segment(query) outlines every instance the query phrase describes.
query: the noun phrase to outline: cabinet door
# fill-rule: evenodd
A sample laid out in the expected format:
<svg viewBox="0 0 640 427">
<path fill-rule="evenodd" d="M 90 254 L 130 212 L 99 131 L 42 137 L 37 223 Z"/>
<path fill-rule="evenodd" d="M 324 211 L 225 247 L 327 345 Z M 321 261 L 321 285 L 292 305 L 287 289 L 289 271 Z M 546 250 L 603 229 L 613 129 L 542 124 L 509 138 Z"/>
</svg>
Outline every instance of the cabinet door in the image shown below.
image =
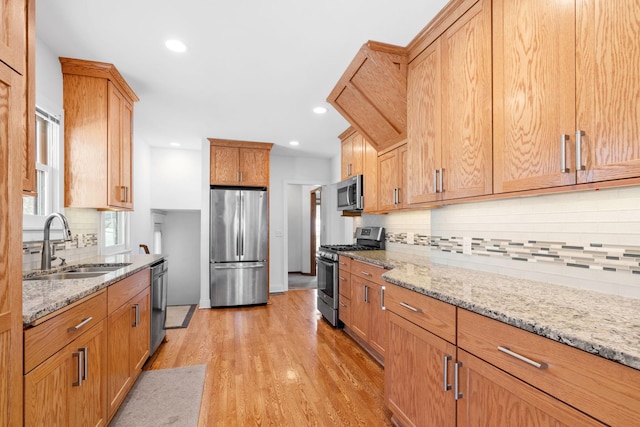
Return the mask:
<svg viewBox="0 0 640 427">
<path fill-rule="evenodd" d="M 135 316 L 134 307 L 127 302 L 108 316 L 108 360 L 107 364 L 108 376 L 108 384 L 107 391 L 109 411 L 109 418 L 113 415 L 124 398 L 133 382 L 131 367 L 132 353 L 131 354 L 132 343 L 132 336 L 131 331 Z"/>
<path fill-rule="evenodd" d="M 102 321 L 48 359 L 25 376 L 25 426 L 40 425 L 103 426 L 107 423 L 105 374 L 106 370 L 106 336 L 105 321 Z"/>
<path fill-rule="evenodd" d="M 462 350 L 458 350 L 458 361 L 461 365 L 459 373 L 459 390 L 462 395 L 457 404 L 458 426 L 468 426 L 489 425 L 497 427 L 528 426 L 534 427 L 539 426 L 602 426 L 602 424 L 561 402 Z"/>
<path fill-rule="evenodd" d="M 561 141 L 562 135 L 572 135 L 575 131 L 575 1 L 561 2 L 554 0 L 516 0 L 493 3 L 493 42 L 494 122 L 494 192 L 498 193 L 575 184 L 575 173 L 562 173 L 565 166 L 561 164 Z M 566 143 L 567 159 L 573 158 L 573 146 Z"/>
<path fill-rule="evenodd" d="M 370 316 L 369 339 L 369 344 L 384 358 L 387 345 L 387 335 L 388 327 L 387 312 L 383 307 L 383 297 L 382 292 L 384 292 L 381 285 L 371 282 L 369 283 L 368 298 L 370 309 L 369 316 Z"/>
<path fill-rule="evenodd" d="M 123 97 L 114 85 L 108 82 L 108 112 L 107 141 L 108 141 L 107 158 L 108 205 L 115 207 L 126 207 L 126 198 L 127 189 L 122 180 L 122 158 L 123 136 L 122 128 L 123 126 L 124 106 L 125 102 Z"/>
<path fill-rule="evenodd" d="M 368 340 L 369 334 L 369 327 L 370 323 L 369 318 L 370 305 L 367 301 L 368 285 L 369 282 L 355 275 L 351 275 L 351 329 L 364 340 Z"/>
<path fill-rule="evenodd" d="M 384 211 L 394 210 L 398 208 L 396 196 L 399 186 L 398 180 L 400 159 L 399 161 L 398 150 L 393 150 L 378 157 L 378 171 L 379 175 L 378 180 L 378 206 L 379 210 Z"/>
<path fill-rule="evenodd" d="M 133 105 L 123 100 L 121 112 L 122 115 L 120 120 L 121 128 L 120 164 L 120 183 L 126 190 L 122 206 L 128 209 L 133 209 L 132 169 L 133 169 L 132 156 L 133 147 L 132 144 L 132 131 L 133 109 Z"/>
<path fill-rule="evenodd" d="M 408 183 L 407 171 L 408 165 L 408 150 L 406 144 L 397 149 L 398 153 L 398 169 L 396 178 L 398 183 L 398 207 L 403 208 L 408 206 L 407 202 L 408 200 L 406 191 Z"/>
<path fill-rule="evenodd" d="M 269 161 L 270 151 L 262 149 L 241 148 L 239 152 L 239 156 L 240 184 L 246 186 L 260 186 L 269 187 Z"/>
<path fill-rule="evenodd" d="M 576 128 L 585 132 L 581 142 L 582 163 L 586 170 L 578 172 L 578 183 L 592 182 L 640 176 L 640 4 L 635 0 L 623 0 L 604 2 L 592 0 L 577 1 L 577 54 L 576 58 L 577 76 L 577 113 Z"/>
<path fill-rule="evenodd" d="M 338 298 L 339 298 L 339 306 L 338 308 L 339 320 L 343 322 L 345 326 L 350 328 L 352 327 L 351 316 L 351 306 L 350 299 L 346 298 L 344 295 L 340 294 Z"/>
<path fill-rule="evenodd" d="M 374 212 L 378 210 L 378 195 L 377 191 L 378 179 L 378 153 L 372 145 L 363 139 L 364 146 L 363 161 L 364 161 L 363 168 L 364 203 L 363 212 L 366 213 Z"/>
<path fill-rule="evenodd" d="M 134 314 L 134 320 L 131 332 L 131 368 L 136 378 L 149 356 L 150 350 L 150 288 L 148 288 L 139 294 L 132 300 L 130 304 L 133 308 Z"/>
<path fill-rule="evenodd" d="M 0 28 L 2 36 L 0 39 L 0 60 L 23 76 L 25 76 L 26 70 L 26 28 L 25 24 L 26 20 L 26 6 L 27 2 L 24 0 L 11 0 L 3 2 L 3 7 L 0 7 L 0 17 L 2 24 Z"/>
<path fill-rule="evenodd" d="M 347 179 L 351 174 L 351 168 L 353 153 L 353 134 L 341 143 L 341 180 Z"/>
<path fill-rule="evenodd" d="M 427 426 L 432 427 L 456 425 L 455 413 L 456 409 L 453 390 L 444 386 L 453 384 L 453 360 L 456 350 L 455 346 L 417 326 L 392 312 L 388 312 L 389 338 L 385 361 L 385 398 L 387 405 L 405 426 Z M 483 425 L 492 425 L 490 422 Z"/>
<path fill-rule="evenodd" d="M 492 100 L 491 86 L 492 82 L 491 65 L 491 2 L 487 0 L 478 2 L 447 30 L 442 36 L 442 100 L 441 165 L 443 177 L 442 199 L 450 199 L 492 194 Z"/>
<path fill-rule="evenodd" d="M 210 181 L 212 185 L 239 185 L 239 175 L 240 149 L 236 147 L 212 146 L 210 148 L 210 163 L 211 167 L 210 174 Z"/>
<path fill-rule="evenodd" d="M 408 158 L 407 173 L 410 178 L 408 183 L 407 194 L 409 204 L 415 204 L 436 201 L 439 197 L 435 190 L 436 182 L 435 171 L 440 164 L 441 118 L 441 51 L 440 47 L 441 39 L 439 38 L 409 64 L 408 79 L 407 120 L 407 142 Z"/>
</svg>

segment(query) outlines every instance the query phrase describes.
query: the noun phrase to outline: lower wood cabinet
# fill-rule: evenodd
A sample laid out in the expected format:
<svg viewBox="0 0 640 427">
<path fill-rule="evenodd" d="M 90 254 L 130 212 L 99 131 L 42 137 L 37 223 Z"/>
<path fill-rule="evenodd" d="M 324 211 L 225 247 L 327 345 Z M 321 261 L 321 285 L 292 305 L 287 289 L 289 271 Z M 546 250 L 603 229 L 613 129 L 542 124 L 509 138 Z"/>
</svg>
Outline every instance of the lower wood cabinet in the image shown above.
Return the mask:
<svg viewBox="0 0 640 427">
<path fill-rule="evenodd" d="M 604 425 L 570 406 L 480 359 L 462 350 L 458 350 L 457 363 L 459 367 L 459 399 L 457 403 L 457 426 L 475 426 L 479 425 L 500 427 L 521 426 L 552 426 L 556 427 L 591 426 L 604 426 Z M 433 426 L 441 424 L 420 424 L 427 426 Z"/>
<path fill-rule="evenodd" d="M 385 398 L 387 405 L 399 422 L 405 426 L 456 426 L 456 406 L 453 394 L 453 365 L 455 361 L 456 346 L 389 311 L 389 336 L 385 367 Z"/>
<path fill-rule="evenodd" d="M 150 303 L 149 270 L 147 269 L 122 281 L 123 286 L 119 288 L 115 285 L 108 289 L 109 304 L 113 301 L 121 301 L 123 294 L 136 290 L 142 289 L 139 293 L 120 305 L 115 307 L 109 306 L 108 329 L 108 362 L 107 366 L 108 384 L 107 390 L 108 396 L 109 418 L 114 415 L 142 370 L 142 366 L 149 356 L 150 348 Z"/>
<path fill-rule="evenodd" d="M 31 371 L 25 375 L 24 421 L 26 426 L 105 426 L 108 420 L 106 394 L 106 359 L 107 339 L 106 320 L 102 320 Z"/>
<path fill-rule="evenodd" d="M 340 255 L 339 262 L 339 270 L 338 277 L 339 285 L 338 310 L 339 320 L 343 322 L 344 325 L 349 328 L 352 326 L 351 317 L 351 304 L 350 300 L 351 296 L 351 278 L 350 269 L 351 259 Z"/>
<path fill-rule="evenodd" d="M 382 282 L 381 275 L 386 269 L 352 259 L 351 264 L 350 284 L 351 292 L 349 301 L 350 309 L 348 330 L 358 337 L 360 341 L 376 360 L 383 364 L 387 345 L 388 326 L 387 315 L 383 302 L 385 287 L 379 283 Z"/>
</svg>

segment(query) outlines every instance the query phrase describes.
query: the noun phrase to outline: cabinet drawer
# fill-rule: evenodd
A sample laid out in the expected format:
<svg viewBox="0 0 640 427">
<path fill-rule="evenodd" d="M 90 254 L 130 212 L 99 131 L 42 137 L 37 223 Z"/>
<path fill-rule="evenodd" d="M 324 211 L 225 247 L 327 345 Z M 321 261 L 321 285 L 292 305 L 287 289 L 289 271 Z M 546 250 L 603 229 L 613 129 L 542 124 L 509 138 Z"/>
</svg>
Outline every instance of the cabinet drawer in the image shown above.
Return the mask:
<svg viewBox="0 0 640 427">
<path fill-rule="evenodd" d="M 640 417 L 640 371 L 636 370 L 569 346 L 477 314 L 461 309 L 458 312 L 458 346 L 471 353 L 605 423 L 612 425 L 634 425 Z M 534 362 L 544 364 L 539 368 L 499 350 L 498 347 L 505 348 Z"/>
<path fill-rule="evenodd" d="M 108 313 L 111 314 L 123 304 L 135 296 L 146 288 L 150 286 L 150 269 L 147 268 L 112 285 L 107 288 L 108 302 Z"/>
<path fill-rule="evenodd" d="M 339 318 L 347 327 L 351 327 L 351 304 L 350 299 L 346 298 L 341 294 L 339 297 L 339 309 L 338 307 Z"/>
<path fill-rule="evenodd" d="M 345 270 L 346 272 L 350 272 L 351 268 L 352 260 L 350 257 L 344 256 L 339 256 L 339 262 L 338 260 L 340 270 Z"/>
<path fill-rule="evenodd" d="M 351 274 L 341 269 L 339 271 L 338 277 L 339 285 L 338 283 L 339 289 L 339 294 L 347 298 L 351 298 Z"/>
<path fill-rule="evenodd" d="M 28 372 L 76 338 L 106 317 L 107 299 L 106 292 L 102 291 L 62 313 L 34 327 L 24 331 L 24 373 Z"/>
<path fill-rule="evenodd" d="M 386 308 L 430 332 L 441 337 L 450 342 L 455 344 L 456 336 L 456 307 L 438 300 L 392 284 L 387 284 L 385 292 L 385 299 L 384 303 Z"/>
<path fill-rule="evenodd" d="M 380 276 L 387 271 L 387 270 L 379 266 L 356 260 L 352 260 L 351 265 L 351 274 L 355 274 L 367 280 L 374 282 L 383 286 L 387 284 Z"/>
</svg>

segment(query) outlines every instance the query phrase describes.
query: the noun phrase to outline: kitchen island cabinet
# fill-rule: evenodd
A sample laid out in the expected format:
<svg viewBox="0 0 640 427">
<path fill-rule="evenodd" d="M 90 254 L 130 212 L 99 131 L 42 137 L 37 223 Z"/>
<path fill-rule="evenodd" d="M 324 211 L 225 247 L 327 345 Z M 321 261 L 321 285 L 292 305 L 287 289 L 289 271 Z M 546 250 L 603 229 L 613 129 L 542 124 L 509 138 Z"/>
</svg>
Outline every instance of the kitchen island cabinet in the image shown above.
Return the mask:
<svg viewBox="0 0 640 427">
<path fill-rule="evenodd" d="M 62 66 L 65 119 L 64 129 L 65 139 L 65 206 L 70 207 L 127 210 L 133 210 L 132 167 L 132 138 L 133 104 L 139 100 L 133 91 L 112 64 L 67 58 L 59 58 Z"/>
<path fill-rule="evenodd" d="M 489 0 L 480 0 L 447 28 L 432 30 L 443 33 L 409 64 L 408 79 L 407 127 L 408 175 L 407 201 L 410 205 L 485 195 L 492 193 L 491 34 L 491 4 Z"/>
<path fill-rule="evenodd" d="M 213 139 L 209 138 L 210 144 L 210 185 L 246 186 L 269 187 L 269 160 L 272 143 L 264 143 Z"/>
<path fill-rule="evenodd" d="M 638 14 L 640 7 L 636 1 L 600 2 L 593 0 L 575 2 L 525 1 L 494 3 L 493 17 L 494 85 L 494 193 L 500 193 L 640 177 L 640 129 L 638 125 L 639 97 L 634 95 L 640 91 L 640 37 Z"/>
</svg>

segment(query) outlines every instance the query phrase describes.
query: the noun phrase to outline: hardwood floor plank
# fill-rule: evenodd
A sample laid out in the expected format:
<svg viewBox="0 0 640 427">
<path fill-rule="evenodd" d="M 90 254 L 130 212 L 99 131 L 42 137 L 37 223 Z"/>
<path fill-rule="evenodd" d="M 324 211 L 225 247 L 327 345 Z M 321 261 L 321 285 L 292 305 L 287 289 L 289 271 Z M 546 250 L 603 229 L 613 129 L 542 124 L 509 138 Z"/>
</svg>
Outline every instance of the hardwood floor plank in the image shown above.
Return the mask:
<svg viewBox="0 0 640 427">
<path fill-rule="evenodd" d="M 207 368 L 199 422 L 199 426 L 391 426 L 391 414 L 384 405 L 382 368 L 350 338 L 340 330 L 332 329 L 316 310 L 316 290 L 300 290 L 271 296 L 267 306 L 204 310 L 196 310 L 187 329 L 167 329 L 167 342 L 161 345 L 156 353 L 145 365 L 144 370 L 163 369 L 206 363 Z"/>
</svg>

